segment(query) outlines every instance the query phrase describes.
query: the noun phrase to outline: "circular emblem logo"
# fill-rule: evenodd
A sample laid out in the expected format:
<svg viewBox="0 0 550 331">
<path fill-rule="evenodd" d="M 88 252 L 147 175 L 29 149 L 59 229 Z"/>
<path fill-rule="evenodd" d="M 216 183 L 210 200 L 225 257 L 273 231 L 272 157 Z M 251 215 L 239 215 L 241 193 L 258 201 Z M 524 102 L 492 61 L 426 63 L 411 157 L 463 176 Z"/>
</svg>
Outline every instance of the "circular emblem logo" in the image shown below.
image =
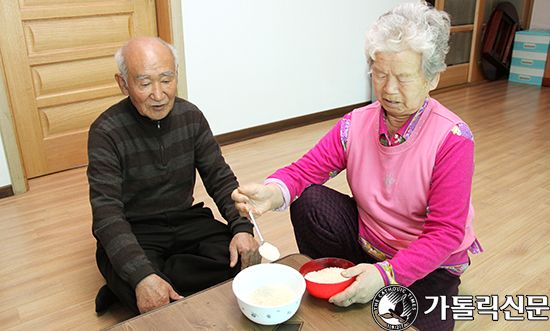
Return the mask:
<svg viewBox="0 0 550 331">
<path fill-rule="evenodd" d="M 388 285 L 379 290 L 375 295 L 372 301 L 372 316 L 378 325 L 385 330 L 404 330 L 410 327 L 415 320 L 418 314 L 418 303 L 416 298 L 412 292 L 407 288 L 401 285 Z"/>
</svg>

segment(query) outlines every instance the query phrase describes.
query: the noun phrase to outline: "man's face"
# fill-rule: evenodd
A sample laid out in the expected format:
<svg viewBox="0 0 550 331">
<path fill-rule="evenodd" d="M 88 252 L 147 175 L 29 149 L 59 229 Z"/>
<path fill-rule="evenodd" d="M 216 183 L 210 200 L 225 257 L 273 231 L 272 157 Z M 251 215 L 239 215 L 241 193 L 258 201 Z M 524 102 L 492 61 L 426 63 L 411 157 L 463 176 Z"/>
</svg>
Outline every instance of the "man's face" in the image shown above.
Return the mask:
<svg viewBox="0 0 550 331">
<path fill-rule="evenodd" d="M 119 73 L 115 76 L 123 94 L 128 96 L 140 114 L 153 120 L 160 120 L 167 116 L 173 107 L 177 90 L 177 72 L 172 54 L 168 47 L 156 41 L 147 40 L 142 42 L 136 41 L 126 52 L 126 62 L 128 70 L 128 77 L 126 83 Z"/>
<path fill-rule="evenodd" d="M 438 77 L 431 82 L 427 82 L 422 73 L 421 66 L 422 55 L 409 50 L 396 53 L 380 53 L 376 54 L 376 59 L 373 63 L 372 79 L 375 95 L 389 115 L 400 117 L 408 117 L 419 109 L 422 105 L 430 90 L 434 89 L 439 81 Z"/>
</svg>

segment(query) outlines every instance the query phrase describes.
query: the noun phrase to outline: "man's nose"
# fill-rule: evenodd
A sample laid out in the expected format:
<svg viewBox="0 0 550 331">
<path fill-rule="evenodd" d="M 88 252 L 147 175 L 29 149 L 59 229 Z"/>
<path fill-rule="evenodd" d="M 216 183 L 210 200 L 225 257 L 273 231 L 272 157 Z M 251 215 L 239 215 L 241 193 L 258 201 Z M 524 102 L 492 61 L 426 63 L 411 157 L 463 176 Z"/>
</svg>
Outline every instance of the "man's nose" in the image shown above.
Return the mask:
<svg viewBox="0 0 550 331">
<path fill-rule="evenodd" d="M 150 96 L 153 100 L 158 101 L 162 100 L 164 97 L 164 93 L 162 87 L 160 83 L 153 83 L 152 86 L 151 96 Z"/>
</svg>

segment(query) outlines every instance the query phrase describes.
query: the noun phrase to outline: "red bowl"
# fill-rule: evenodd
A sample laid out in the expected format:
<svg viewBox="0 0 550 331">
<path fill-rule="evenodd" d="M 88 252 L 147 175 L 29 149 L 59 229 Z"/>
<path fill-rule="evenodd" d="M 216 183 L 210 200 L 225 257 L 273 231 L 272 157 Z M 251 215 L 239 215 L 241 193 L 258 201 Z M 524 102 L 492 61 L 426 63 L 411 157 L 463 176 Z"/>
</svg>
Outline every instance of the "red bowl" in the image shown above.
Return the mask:
<svg viewBox="0 0 550 331">
<path fill-rule="evenodd" d="M 345 281 L 337 283 L 319 283 L 310 281 L 306 278 L 306 290 L 313 296 L 323 299 L 327 299 L 338 293 L 340 293 L 353 283 L 356 277 L 353 277 Z M 329 267 L 339 267 L 345 269 L 355 266 L 354 263 L 344 259 L 338 258 L 320 258 L 307 262 L 300 268 L 299 272 L 305 277 L 306 274 L 313 271 L 317 271 Z"/>
</svg>

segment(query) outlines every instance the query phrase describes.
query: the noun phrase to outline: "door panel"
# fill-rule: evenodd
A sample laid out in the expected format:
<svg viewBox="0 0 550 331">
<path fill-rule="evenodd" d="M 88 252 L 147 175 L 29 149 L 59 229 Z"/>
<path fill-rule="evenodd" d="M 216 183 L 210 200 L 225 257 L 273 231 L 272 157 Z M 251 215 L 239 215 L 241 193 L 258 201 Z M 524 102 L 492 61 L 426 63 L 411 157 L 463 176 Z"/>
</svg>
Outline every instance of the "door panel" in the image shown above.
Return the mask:
<svg viewBox="0 0 550 331">
<path fill-rule="evenodd" d="M 30 57 L 36 54 L 58 52 L 70 52 L 74 50 L 91 47 L 99 47 L 110 44 L 122 43 L 130 37 L 131 33 L 128 28 L 131 23 L 131 13 L 125 13 L 121 15 L 110 15 L 94 17 L 70 18 L 39 20 L 27 22 L 23 22 L 29 56 Z"/>
<path fill-rule="evenodd" d="M 155 2 L 154 0 L 2 0 L 0 6 L 0 29 L 0 45 L 7 85 L 9 90 L 14 120 L 27 177 L 31 178 L 86 164 L 87 160 L 86 142 L 89 125 L 100 113 L 123 97 L 113 77 L 117 70 L 113 54 L 130 38 L 145 35 L 157 36 Z"/>
<path fill-rule="evenodd" d="M 112 96 L 92 99 L 84 101 L 66 104 L 61 104 L 50 107 L 43 108 L 39 108 L 44 137 L 54 139 L 58 135 L 69 133 L 73 131 L 87 130 L 91 123 L 96 119 L 98 115 L 109 107 L 117 102 L 122 98 L 119 94 Z M 113 87 L 114 92 L 120 92 L 120 90 L 116 91 L 117 87 Z"/>
</svg>

